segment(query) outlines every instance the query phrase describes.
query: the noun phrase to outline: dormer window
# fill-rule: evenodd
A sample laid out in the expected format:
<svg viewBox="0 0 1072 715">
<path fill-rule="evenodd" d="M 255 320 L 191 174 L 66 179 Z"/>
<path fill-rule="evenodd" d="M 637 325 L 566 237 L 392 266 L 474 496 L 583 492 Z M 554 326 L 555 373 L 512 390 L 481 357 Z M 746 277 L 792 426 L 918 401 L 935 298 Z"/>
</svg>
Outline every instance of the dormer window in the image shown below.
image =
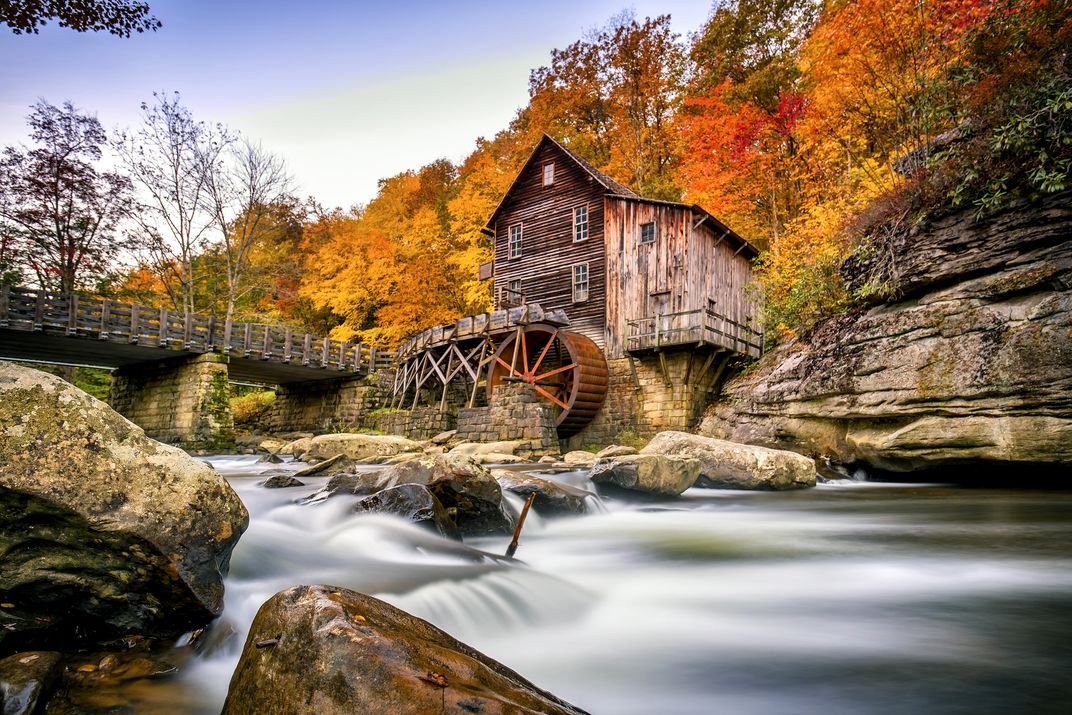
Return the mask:
<svg viewBox="0 0 1072 715">
<path fill-rule="evenodd" d="M 554 182 L 554 171 L 555 167 L 553 162 L 543 164 L 543 186 L 551 186 Z"/>
<path fill-rule="evenodd" d="M 573 242 L 581 242 L 587 240 L 589 235 L 588 207 L 585 205 L 574 207 L 573 214 Z"/>
<path fill-rule="evenodd" d="M 639 244 L 650 244 L 655 242 L 656 239 L 655 222 L 647 222 L 640 224 L 639 230 Z"/>
<path fill-rule="evenodd" d="M 509 227 L 509 240 L 508 255 L 510 259 L 520 258 L 522 254 L 522 224 L 518 223 Z"/>
</svg>

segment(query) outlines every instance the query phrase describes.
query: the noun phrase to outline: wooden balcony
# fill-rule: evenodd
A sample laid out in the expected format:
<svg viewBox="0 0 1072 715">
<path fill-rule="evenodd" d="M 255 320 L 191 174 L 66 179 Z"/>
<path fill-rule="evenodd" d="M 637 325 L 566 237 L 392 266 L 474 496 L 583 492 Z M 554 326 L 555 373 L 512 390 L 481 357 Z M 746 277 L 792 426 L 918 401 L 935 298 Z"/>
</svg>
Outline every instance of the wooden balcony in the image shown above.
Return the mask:
<svg viewBox="0 0 1072 715">
<path fill-rule="evenodd" d="M 763 335 L 761 331 L 728 318 L 710 310 L 699 309 L 627 321 L 626 350 L 630 352 L 656 351 L 677 346 L 690 346 L 700 347 L 708 345 L 738 353 L 757 357 L 762 353 Z"/>
</svg>

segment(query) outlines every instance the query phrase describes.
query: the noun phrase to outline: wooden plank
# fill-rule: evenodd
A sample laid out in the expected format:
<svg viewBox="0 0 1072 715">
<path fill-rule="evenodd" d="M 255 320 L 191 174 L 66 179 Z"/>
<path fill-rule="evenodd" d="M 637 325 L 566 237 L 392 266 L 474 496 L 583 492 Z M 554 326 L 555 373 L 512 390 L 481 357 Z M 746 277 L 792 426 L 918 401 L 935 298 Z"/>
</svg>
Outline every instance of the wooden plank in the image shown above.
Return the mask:
<svg viewBox="0 0 1072 715">
<path fill-rule="evenodd" d="M 268 360 L 272 355 L 271 329 L 270 326 L 264 325 L 263 346 L 261 353 L 261 360 Z"/>
<path fill-rule="evenodd" d="M 320 368 L 326 368 L 328 364 L 330 347 L 329 342 L 329 338 L 324 337 L 322 341 L 322 347 L 320 361 Z"/>
<path fill-rule="evenodd" d="M 376 372 L 378 370 L 377 363 L 377 347 L 373 345 L 369 349 L 369 372 L 372 373 Z"/>
<path fill-rule="evenodd" d="M 35 300 L 34 330 L 38 332 L 43 331 L 45 300 L 45 295 L 43 291 L 36 291 Z"/>
<path fill-rule="evenodd" d="M 140 306 L 136 305 L 131 305 L 130 326 L 128 337 L 128 342 L 132 344 L 137 344 L 140 336 Z"/>
<path fill-rule="evenodd" d="M 225 322 L 224 331 L 222 352 L 225 354 L 229 354 L 231 350 L 231 343 L 233 327 L 233 318 L 227 318 Z"/>
<path fill-rule="evenodd" d="M 193 314 L 188 311 L 184 313 L 183 332 L 183 344 L 186 349 L 191 348 L 191 343 L 193 323 Z"/>
<path fill-rule="evenodd" d="M 157 340 L 157 347 L 167 348 L 169 346 L 168 325 L 168 309 L 162 306 L 159 310 L 158 337 Z"/>
<path fill-rule="evenodd" d="M 253 325 L 247 321 L 244 325 L 243 356 L 249 357 L 252 353 Z"/>
<path fill-rule="evenodd" d="M 73 292 L 69 298 L 67 335 L 74 335 L 77 333 L 79 302 L 79 296 Z"/>
<path fill-rule="evenodd" d="M 10 298 L 11 288 L 10 284 L 5 283 L 0 286 L 0 327 L 7 327 L 9 324 Z"/>
<path fill-rule="evenodd" d="M 285 330 L 284 335 L 283 362 L 287 364 L 291 363 L 292 351 L 292 330 L 288 326 Z"/>
</svg>

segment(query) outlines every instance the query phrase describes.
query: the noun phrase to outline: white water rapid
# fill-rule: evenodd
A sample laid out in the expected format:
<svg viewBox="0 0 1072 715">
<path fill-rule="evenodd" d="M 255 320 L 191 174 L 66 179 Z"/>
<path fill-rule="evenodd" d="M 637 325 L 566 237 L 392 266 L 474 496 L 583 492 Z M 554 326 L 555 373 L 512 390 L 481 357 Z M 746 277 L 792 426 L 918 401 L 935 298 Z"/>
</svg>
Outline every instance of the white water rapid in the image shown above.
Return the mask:
<svg viewBox="0 0 1072 715">
<path fill-rule="evenodd" d="M 348 497 L 335 497 L 311 506 L 293 503 L 327 481 L 313 478 L 302 488 L 264 489 L 256 473 L 280 466 L 255 464 L 255 457 L 218 457 L 210 461 L 226 475 L 251 512 L 251 524 L 233 553 L 223 618 L 237 633 L 217 650 L 192 659 L 180 674 L 180 713 L 218 713 L 248 628 L 260 604 L 278 591 L 296 584 L 333 584 L 375 595 L 430 621 L 557 695 L 593 713 L 612 715 L 751 713 L 891 714 L 1064 712 L 1070 698 L 1072 570 L 1072 495 L 857 483 L 826 485 L 802 492 L 771 494 L 692 489 L 675 501 L 596 501 L 589 516 L 551 520 L 529 515 L 517 555 L 523 564 L 500 561 L 507 537 L 452 543 L 394 518 L 352 515 Z M 554 476 L 583 487 L 584 473 Z"/>
</svg>

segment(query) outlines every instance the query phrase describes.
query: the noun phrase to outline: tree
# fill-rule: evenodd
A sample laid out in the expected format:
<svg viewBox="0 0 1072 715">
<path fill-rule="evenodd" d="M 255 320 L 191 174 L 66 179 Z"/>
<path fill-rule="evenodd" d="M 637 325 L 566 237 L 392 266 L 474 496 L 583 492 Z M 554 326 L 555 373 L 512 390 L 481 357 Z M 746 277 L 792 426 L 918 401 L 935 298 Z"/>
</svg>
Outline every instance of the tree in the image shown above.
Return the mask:
<svg viewBox="0 0 1072 715">
<path fill-rule="evenodd" d="M 216 223 L 212 206 L 209 170 L 235 139 L 225 127 L 196 121 L 177 94 L 154 93 L 155 103 L 142 103 L 143 122 L 138 131 L 121 133 L 113 144 L 139 192 L 139 205 L 135 215 L 149 253 L 147 262 L 158 270 L 176 308 L 192 312 L 197 309 L 195 258 L 206 247 L 209 232 Z"/>
<path fill-rule="evenodd" d="M 252 250 L 263 233 L 274 228 L 270 221 L 273 213 L 273 208 L 289 191 L 290 179 L 282 159 L 266 150 L 259 144 L 245 139 L 228 145 L 225 151 L 218 153 L 208 151 L 204 155 L 208 207 L 221 234 L 219 245 L 224 261 L 226 284 L 226 320 L 232 320 L 236 303 L 251 287 L 245 284 Z"/>
<path fill-rule="evenodd" d="M 131 207 L 131 187 L 128 178 L 112 172 L 98 171 L 94 164 L 101 159 L 107 136 L 96 117 L 82 113 L 69 102 L 58 108 L 42 100 L 34 105 L 27 119 L 35 146 L 31 148 L 6 147 L 0 162 L 0 219 L 4 247 L 17 246 L 24 266 L 34 274 L 42 288 L 69 293 L 104 273 L 119 251 L 130 244 L 120 235 L 120 222 L 129 215 Z"/>
<path fill-rule="evenodd" d="M 151 15 L 148 4 L 129 0 L 13 0 L 0 4 L 0 24 L 7 24 L 15 34 L 37 34 L 39 26 L 46 25 L 48 20 L 57 20 L 60 27 L 68 27 L 78 32 L 105 30 L 114 35 L 127 38 L 133 32 L 155 31 L 161 27 L 161 22 Z"/>
</svg>

